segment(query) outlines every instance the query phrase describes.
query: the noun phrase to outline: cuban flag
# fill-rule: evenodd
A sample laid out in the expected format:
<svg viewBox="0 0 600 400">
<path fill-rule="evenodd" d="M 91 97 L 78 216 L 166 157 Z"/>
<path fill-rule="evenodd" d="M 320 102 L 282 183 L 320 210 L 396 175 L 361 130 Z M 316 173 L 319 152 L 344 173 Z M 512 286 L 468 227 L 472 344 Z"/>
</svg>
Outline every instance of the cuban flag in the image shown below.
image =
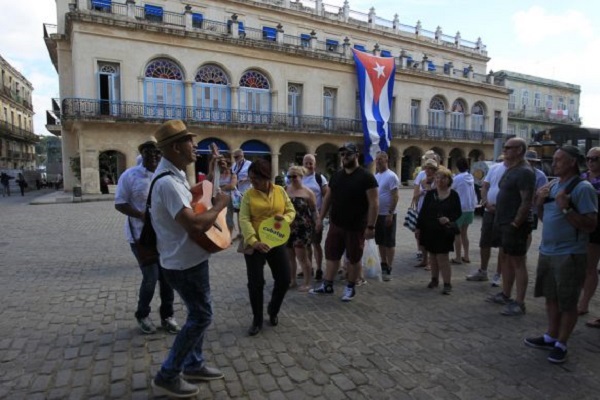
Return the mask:
<svg viewBox="0 0 600 400">
<path fill-rule="evenodd" d="M 365 164 L 371 163 L 375 158 L 377 151 L 386 151 L 389 147 L 391 139 L 391 134 L 388 123 L 391 112 L 395 74 L 395 63 L 393 57 L 378 57 L 356 50 L 352 49 L 356 65 L 362 121 L 365 145 Z"/>
</svg>

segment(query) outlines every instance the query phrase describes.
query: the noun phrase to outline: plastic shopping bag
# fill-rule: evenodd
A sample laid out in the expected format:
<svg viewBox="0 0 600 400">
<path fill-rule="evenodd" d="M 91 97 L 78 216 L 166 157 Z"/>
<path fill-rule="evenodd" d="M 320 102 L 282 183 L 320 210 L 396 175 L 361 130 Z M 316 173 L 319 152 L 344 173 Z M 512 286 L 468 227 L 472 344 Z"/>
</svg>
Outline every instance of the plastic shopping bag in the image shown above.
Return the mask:
<svg viewBox="0 0 600 400">
<path fill-rule="evenodd" d="M 375 279 L 381 282 L 382 278 L 382 271 L 380 263 L 380 258 L 377 246 L 374 239 L 370 239 L 365 241 L 365 247 L 363 252 L 362 263 L 364 273 L 366 278 Z"/>
</svg>

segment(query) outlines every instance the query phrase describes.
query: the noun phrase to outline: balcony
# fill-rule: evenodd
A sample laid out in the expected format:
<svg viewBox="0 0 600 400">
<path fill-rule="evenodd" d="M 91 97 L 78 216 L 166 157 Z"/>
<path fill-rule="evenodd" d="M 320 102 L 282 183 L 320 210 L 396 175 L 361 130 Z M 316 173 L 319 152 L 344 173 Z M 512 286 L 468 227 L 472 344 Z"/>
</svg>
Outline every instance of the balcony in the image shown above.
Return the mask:
<svg viewBox="0 0 600 400">
<path fill-rule="evenodd" d="M 362 121 L 355 119 L 302 115 L 291 115 L 283 113 L 221 109 L 214 109 L 131 102 L 111 102 L 89 99 L 67 98 L 62 101 L 61 114 L 56 116 L 64 122 L 71 121 L 106 121 L 124 123 L 154 122 L 159 123 L 169 119 L 180 119 L 185 121 L 187 125 L 207 129 L 226 129 L 278 131 L 306 134 L 345 135 L 362 136 Z M 403 123 L 389 123 L 393 138 L 418 140 L 479 142 L 491 144 L 496 134 L 488 132 L 434 128 L 426 126 Z"/>
<path fill-rule="evenodd" d="M 33 107 L 29 101 L 23 98 L 19 92 L 4 84 L 1 88 L 0 93 L 6 98 L 14 102 L 23 106 L 33 112 Z"/>
<path fill-rule="evenodd" d="M 33 133 L 26 130 L 18 127 L 5 121 L 0 121 L 0 136 L 4 136 L 10 139 L 14 139 L 31 143 L 36 143 L 39 141 L 39 137 Z"/>
<path fill-rule="evenodd" d="M 57 41 L 56 43 L 57 35 L 57 25 L 44 23 L 43 28 L 44 36 L 43 36 L 51 61 L 54 66 L 56 71 L 58 72 L 58 64 Z"/>
<path fill-rule="evenodd" d="M 555 124 L 581 125 L 581 118 L 576 114 L 572 115 L 568 115 L 568 111 L 564 110 L 552 110 L 543 108 L 538 111 L 528 110 L 519 110 L 521 111 L 511 110 L 508 111 L 508 118 L 517 120 L 526 121 L 545 122 Z"/>
</svg>

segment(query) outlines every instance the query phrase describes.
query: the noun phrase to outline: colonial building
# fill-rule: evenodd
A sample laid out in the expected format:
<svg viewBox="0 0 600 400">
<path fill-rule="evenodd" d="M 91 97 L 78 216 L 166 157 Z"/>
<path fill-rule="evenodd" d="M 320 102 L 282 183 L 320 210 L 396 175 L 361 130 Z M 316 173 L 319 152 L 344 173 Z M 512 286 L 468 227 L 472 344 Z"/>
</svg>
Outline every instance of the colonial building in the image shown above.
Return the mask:
<svg viewBox="0 0 600 400">
<path fill-rule="evenodd" d="M 434 148 L 449 166 L 460 155 L 473 161 L 493 158 L 494 138 L 506 133 L 508 89 L 493 82 L 495 77 L 487 72 L 488 53 L 481 40 L 467 41 L 458 33 L 447 36 L 439 26 L 435 31 L 424 30 L 419 21 L 414 27 L 394 16 L 379 16 L 373 7 L 366 13 L 351 10 L 347 0 L 342 7 L 333 7 L 318 0 L 291 1 L 287 0 L 153 0 L 57 0 L 58 26 L 45 26 L 45 39 L 60 80 L 59 116 L 63 150 L 64 183 L 67 191 L 78 183 L 69 164 L 80 165 L 83 193 L 100 193 L 100 173 L 114 175 L 135 164 L 137 146 L 166 119 L 182 118 L 192 131 L 199 134 L 198 154 L 207 154 L 209 144 L 214 141 L 225 153 L 241 147 L 249 158 L 261 156 L 271 159 L 274 175 L 300 160 L 305 153 L 315 153 L 319 170 L 329 173 L 338 167 L 337 148 L 345 141 L 363 142 L 357 95 L 357 81 L 351 48 L 395 59 L 397 68 L 390 126 L 393 138 L 390 151 L 391 167 L 407 181 L 426 150 Z M 201 156 L 195 170 L 204 170 L 206 159 Z"/>
<path fill-rule="evenodd" d="M 581 90 L 579 85 L 572 84 L 514 72 L 502 70 L 494 73 L 495 81 L 509 89 L 508 118 L 507 133 L 531 140 L 535 134 L 549 129 L 573 126 L 578 127 L 582 125 L 579 115 L 580 96 Z"/>
<path fill-rule="evenodd" d="M 33 115 L 32 98 L 33 86 L 24 76 L 0 56 L 1 85 L 0 90 L 0 169 L 21 170 L 32 170 L 36 169 L 35 145 L 39 139 L 33 132 Z"/>
</svg>

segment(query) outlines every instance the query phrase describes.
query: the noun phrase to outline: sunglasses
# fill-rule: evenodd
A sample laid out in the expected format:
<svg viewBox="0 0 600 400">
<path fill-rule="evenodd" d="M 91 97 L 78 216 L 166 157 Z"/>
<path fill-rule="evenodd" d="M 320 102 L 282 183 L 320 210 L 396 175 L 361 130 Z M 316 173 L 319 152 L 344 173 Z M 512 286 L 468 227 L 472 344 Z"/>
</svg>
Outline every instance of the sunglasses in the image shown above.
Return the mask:
<svg viewBox="0 0 600 400">
<path fill-rule="evenodd" d="M 595 156 L 593 157 L 586 157 L 586 161 L 589 162 L 598 162 L 600 160 L 600 156 Z"/>
<path fill-rule="evenodd" d="M 290 179 L 294 179 L 299 176 L 297 175 L 288 175 L 286 176 Z"/>
<path fill-rule="evenodd" d="M 355 154 L 357 153 L 351 152 L 339 152 L 340 157 L 350 157 L 354 155 Z"/>
<path fill-rule="evenodd" d="M 159 150 L 157 149 L 153 149 L 147 148 L 142 150 L 142 155 L 147 155 L 158 156 L 162 154 L 163 153 Z"/>
<path fill-rule="evenodd" d="M 510 145 L 507 145 L 503 146 L 503 149 L 506 150 L 515 149 L 520 147 L 519 145 L 515 145 L 509 146 Z"/>
</svg>

